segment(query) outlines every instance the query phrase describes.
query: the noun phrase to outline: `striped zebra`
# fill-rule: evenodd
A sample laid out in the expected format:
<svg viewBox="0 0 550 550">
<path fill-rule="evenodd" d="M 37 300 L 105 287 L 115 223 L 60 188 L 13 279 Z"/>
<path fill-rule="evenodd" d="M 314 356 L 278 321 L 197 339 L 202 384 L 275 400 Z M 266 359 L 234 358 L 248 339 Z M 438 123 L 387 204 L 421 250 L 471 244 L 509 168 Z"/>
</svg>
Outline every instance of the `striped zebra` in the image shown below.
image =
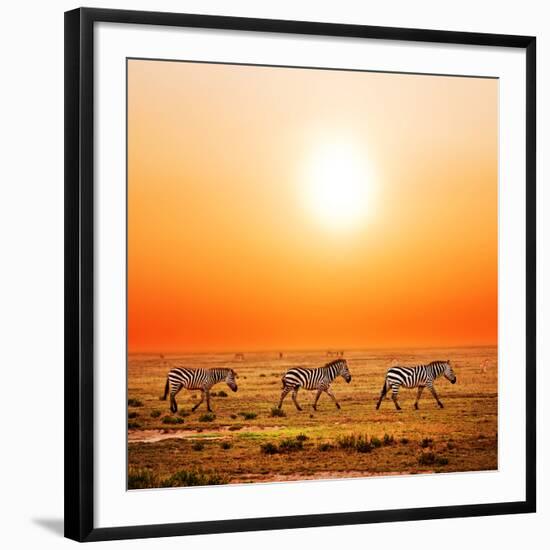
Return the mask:
<svg viewBox="0 0 550 550">
<path fill-rule="evenodd" d="M 170 370 L 166 381 L 164 395 L 161 399 L 165 401 L 169 392 L 170 394 L 170 408 L 171 412 L 176 413 L 178 409 L 175 397 L 182 388 L 201 391 L 201 398 L 199 402 L 191 408 L 194 412 L 202 403 L 206 397 L 207 408 L 210 413 L 212 410 L 210 404 L 210 389 L 216 384 L 223 381 L 230 387 L 232 391 L 236 392 L 238 388 L 235 380 L 237 376 L 236 372 L 232 369 L 228 368 L 216 368 L 212 369 L 202 368 L 195 369 L 189 368 L 178 367 Z"/>
<path fill-rule="evenodd" d="M 424 388 L 428 387 L 441 409 L 443 405 L 438 396 L 433 385 L 436 379 L 442 375 L 449 380 L 452 384 L 456 384 L 456 376 L 451 365 L 451 361 L 433 361 L 428 364 L 420 365 L 413 367 L 395 366 L 390 368 L 387 372 L 383 387 L 376 408 L 379 409 L 382 401 L 391 387 L 392 393 L 392 399 L 397 410 L 401 410 L 397 397 L 400 387 L 413 388 L 417 387 L 418 391 L 414 407 L 418 410 L 418 403 Z"/>
<path fill-rule="evenodd" d="M 281 409 L 284 400 L 288 393 L 292 391 L 292 398 L 297 410 L 301 411 L 302 409 L 297 401 L 297 394 L 300 388 L 317 391 L 313 406 L 313 410 L 317 410 L 317 403 L 322 392 L 326 392 L 332 399 L 339 410 L 341 408 L 330 387 L 335 378 L 340 375 L 349 383 L 352 379 L 345 359 L 339 359 L 327 363 L 324 367 L 316 368 L 310 368 L 298 367 L 289 369 L 282 378 L 283 388 L 278 408 Z"/>
</svg>

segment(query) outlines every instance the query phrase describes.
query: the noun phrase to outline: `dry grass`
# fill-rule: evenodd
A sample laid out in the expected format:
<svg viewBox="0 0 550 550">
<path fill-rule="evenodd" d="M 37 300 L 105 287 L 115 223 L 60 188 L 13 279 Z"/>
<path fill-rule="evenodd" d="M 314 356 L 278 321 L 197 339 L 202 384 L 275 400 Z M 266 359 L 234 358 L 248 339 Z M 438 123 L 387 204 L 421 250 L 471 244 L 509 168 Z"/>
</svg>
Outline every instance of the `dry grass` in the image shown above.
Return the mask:
<svg viewBox="0 0 550 550">
<path fill-rule="evenodd" d="M 298 398 L 304 410 L 298 413 L 289 395 L 284 402 L 284 416 L 272 412 L 280 396 L 280 377 L 288 367 L 299 365 L 319 366 L 328 361 L 322 353 L 286 353 L 282 361 L 277 354 L 246 354 L 244 361 L 234 362 L 231 354 L 224 355 L 167 356 L 164 364 L 159 357 L 140 355 L 130 356 L 128 393 L 132 400 L 131 410 L 139 401 L 139 422 L 129 424 L 133 436 L 147 430 L 167 438 L 154 442 L 130 442 L 129 447 L 129 466 L 133 472 L 148 472 L 147 485 L 154 486 L 155 480 L 165 480 L 179 472 L 208 468 L 203 475 L 222 474 L 224 482 L 234 483 L 411 473 L 492 470 L 497 468 L 497 381 L 496 348 L 400 351 L 366 351 L 350 352 L 346 355 L 354 379 L 349 385 L 339 378 L 332 387 L 342 407 L 339 411 L 325 394 L 320 398 L 317 413 L 311 408 L 314 392 L 300 391 Z M 186 418 L 169 413 L 169 402 L 159 401 L 170 365 L 174 359 L 191 366 L 230 366 L 238 372 L 239 391 L 222 398 L 223 384 L 215 387 L 217 396 L 212 398 L 213 415 L 205 422 L 206 409 L 204 403 L 194 414 L 189 411 L 199 397 L 183 390 L 177 396 L 179 408 Z M 458 383 L 452 386 L 442 378 L 435 385 L 446 408 L 438 409 L 430 393 L 425 391 L 418 410 L 414 410 L 415 389 L 400 391 L 401 411 L 396 411 L 391 400 L 385 400 L 377 412 L 375 407 L 385 372 L 393 359 L 409 364 L 440 358 L 454 360 Z M 353 435 L 360 442 L 354 451 L 341 447 L 337 441 Z M 492 366 L 482 374 L 479 363 L 488 358 Z M 263 453 L 262 448 L 276 450 Z"/>
</svg>

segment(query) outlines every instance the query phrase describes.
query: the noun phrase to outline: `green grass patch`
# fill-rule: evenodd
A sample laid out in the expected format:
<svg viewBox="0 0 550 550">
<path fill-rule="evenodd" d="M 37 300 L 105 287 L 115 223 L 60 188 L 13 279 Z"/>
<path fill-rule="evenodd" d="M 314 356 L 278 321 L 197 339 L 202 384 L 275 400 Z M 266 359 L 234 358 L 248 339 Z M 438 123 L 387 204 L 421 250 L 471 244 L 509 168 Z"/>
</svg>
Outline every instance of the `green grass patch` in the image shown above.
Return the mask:
<svg viewBox="0 0 550 550">
<path fill-rule="evenodd" d="M 198 420 L 201 422 L 211 422 L 215 420 L 216 416 L 215 414 L 211 413 L 206 413 L 202 415 L 201 415 Z"/>
<path fill-rule="evenodd" d="M 213 485 L 220 485 L 229 483 L 229 477 L 216 473 L 206 473 L 200 470 L 181 470 L 165 479 L 160 483 L 162 487 L 200 486 Z"/>
<path fill-rule="evenodd" d="M 240 412 L 242 413 L 238 413 L 246 420 L 251 420 L 256 418 L 257 417 L 257 413 L 251 412 Z"/>
<path fill-rule="evenodd" d="M 128 472 L 128 489 L 143 489 L 155 487 L 159 487 L 161 483 L 160 477 L 151 471 L 151 470 L 143 468 L 130 468 Z"/>
<path fill-rule="evenodd" d="M 279 452 L 291 452 L 301 450 L 303 449 L 303 440 L 292 439 L 283 439 L 279 444 Z"/>
<path fill-rule="evenodd" d="M 175 425 L 184 423 L 184 419 L 179 417 L 166 416 L 162 418 L 161 422 L 164 424 Z"/>
<path fill-rule="evenodd" d="M 367 435 L 351 433 L 353 434 L 349 434 L 343 435 L 337 438 L 337 443 L 340 448 L 346 450 L 353 450 L 362 453 L 370 453 L 373 448 L 381 446 L 381 442 L 378 438 L 374 438 L 369 439 Z"/>
<path fill-rule="evenodd" d="M 276 407 L 274 407 L 271 409 L 270 416 L 273 417 L 285 417 L 286 415 L 285 411 Z"/>
<path fill-rule="evenodd" d="M 382 446 L 383 442 L 377 437 L 372 437 L 370 442 L 373 448 L 378 448 Z"/>
</svg>

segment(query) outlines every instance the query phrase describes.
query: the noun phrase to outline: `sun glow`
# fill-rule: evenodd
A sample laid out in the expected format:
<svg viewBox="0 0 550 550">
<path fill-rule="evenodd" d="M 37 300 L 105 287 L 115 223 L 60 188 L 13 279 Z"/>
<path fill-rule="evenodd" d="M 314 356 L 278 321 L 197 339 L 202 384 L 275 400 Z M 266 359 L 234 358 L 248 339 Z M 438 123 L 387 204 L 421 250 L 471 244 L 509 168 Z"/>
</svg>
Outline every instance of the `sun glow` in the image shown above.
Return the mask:
<svg viewBox="0 0 550 550">
<path fill-rule="evenodd" d="M 358 152 L 356 148 L 346 143 L 331 143 L 316 148 L 308 161 L 306 177 L 306 189 L 305 198 L 307 207 L 323 225 L 332 229 L 349 229 L 355 227 L 364 221 L 367 217 L 372 188 L 372 179 L 366 158 Z"/>
</svg>

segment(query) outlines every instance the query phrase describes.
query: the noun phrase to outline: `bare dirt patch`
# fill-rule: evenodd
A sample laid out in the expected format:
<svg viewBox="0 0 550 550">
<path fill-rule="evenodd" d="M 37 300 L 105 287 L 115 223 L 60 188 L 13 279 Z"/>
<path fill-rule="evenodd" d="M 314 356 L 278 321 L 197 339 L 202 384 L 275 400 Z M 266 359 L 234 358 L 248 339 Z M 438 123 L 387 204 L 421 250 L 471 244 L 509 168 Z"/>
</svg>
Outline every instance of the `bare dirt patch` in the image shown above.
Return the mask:
<svg viewBox="0 0 550 550">
<path fill-rule="evenodd" d="M 202 429 L 194 429 L 166 430 L 162 429 L 140 430 L 128 430 L 128 443 L 154 443 L 170 439 L 186 439 L 195 437 L 200 434 L 201 439 L 225 439 L 229 438 L 229 433 L 231 433 L 230 426 L 225 426 L 218 429 L 210 431 Z M 280 426 L 244 426 L 238 430 L 238 433 L 276 431 L 283 428 Z"/>
</svg>

